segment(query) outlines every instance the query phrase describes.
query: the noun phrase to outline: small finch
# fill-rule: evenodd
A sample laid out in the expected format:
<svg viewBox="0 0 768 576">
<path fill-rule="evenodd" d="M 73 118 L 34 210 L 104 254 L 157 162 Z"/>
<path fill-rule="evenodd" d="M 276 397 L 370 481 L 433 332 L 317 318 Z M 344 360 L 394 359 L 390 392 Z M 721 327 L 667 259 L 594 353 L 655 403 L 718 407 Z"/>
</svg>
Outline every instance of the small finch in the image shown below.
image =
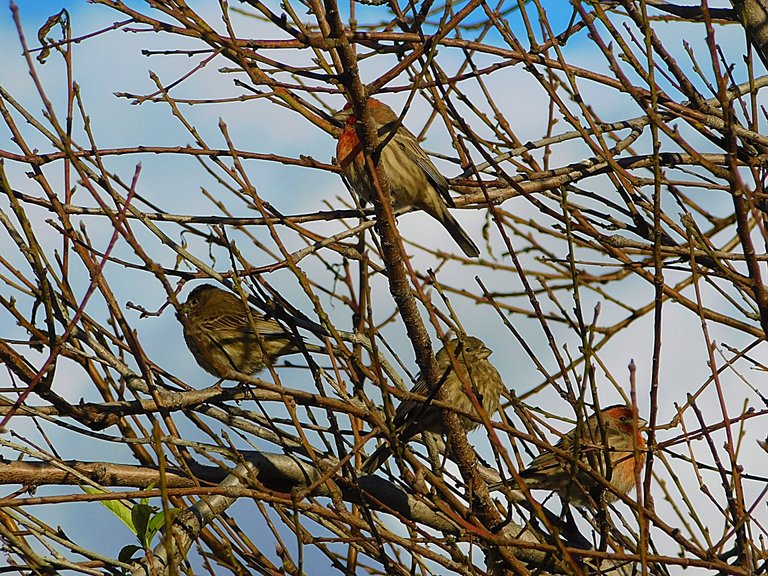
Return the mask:
<svg viewBox="0 0 768 576">
<path fill-rule="evenodd" d="M 244 304 L 240 297 L 211 285 L 201 285 L 194 288 L 177 313 L 177 317 L 182 324 L 186 344 L 200 366 L 214 376 L 223 377 L 231 369 L 248 374 L 253 374 L 263 369 L 278 357 L 299 351 L 293 335 L 289 333 L 274 319 L 268 319 L 254 309 Z"/>
<path fill-rule="evenodd" d="M 562 451 L 572 453 L 576 448 L 580 461 L 609 481 L 617 493 L 626 493 L 635 486 L 635 472 L 644 465 L 646 444 L 640 430 L 647 422 L 638 418 L 638 428 L 634 428 L 632 407 L 624 405 L 615 405 L 601 410 L 604 435 L 594 414 L 582 425 L 579 445 L 575 448 L 576 428 L 570 431 L 554 446 Z M 545 451 L 533 460 L 528 467 L 519 473 L 529 488 L 555 491 L 565 500 L 578 507 L 586 507 L 590 501 L 590 491 L 599 484 L 591 474 L 574 463 L 551 452 Z M 602 498 L 608 503 L 618 498 L 614 492 L 605 491 Z M 610 467 L 605 464 L 606 445 Z M 635 447 L 639 452 L 636 460 L 634 453 Z"/>
<path fill-rule="evenodd" d="M 469 384 L 488 417 L 499 409 L 500 396 L 504 385 L 498 371 L 487 359 L 493 352 L 476 337 L 466 337 L 462 339 L 453 339 L 436 354 L 436 361 L 443 400 L 451 403 L 459 410 L 475 414 L 476 410 L 461 381 L 462 377 Z M 415 400 L 405 400 L 398 406 L 393 421 L 400 440 L 404 442 L 421 432 L 442 433 L 441 408 Z M 392 455 L 389 445 L 381 445 L 363 462 L 362 471 L 366 474 L 372 474 Z M 410 393 L 430 398 L 434 395 L 423 379 L 419 379 Z M 481 424 L 462 415 L 459 420 L 467 432 L 475 429 Z M 454 353 L 461 376 L 454 371 L 448 350 Z"/>
<path fill-rule="evenodd" d="M 388 140 L 381 153 L 379 161 L 383 167 L 388 179 L 394 208 L 415 207 L 423 210 L 441 223 L 468 258 L 479 256 L 479 249 L 450 213 L 447 206 L 456 207 L 449 193 L 447 180 L 438 170 L 420 146 L 415 136 L 401 124 L 390 139 L 389 134 L 397 124 L 398 117 L 389 106 L 371 97 L 367 104 L 377 127 L 380 142 Z M 370 201 L 378 195 L 366 169 L 365 159 L 356 129 L 356 119 L 349 104 L 333 117 L 346 123 L 338 141 L 336 154 L 344 175 L 363 203 Z"/>
</svg>

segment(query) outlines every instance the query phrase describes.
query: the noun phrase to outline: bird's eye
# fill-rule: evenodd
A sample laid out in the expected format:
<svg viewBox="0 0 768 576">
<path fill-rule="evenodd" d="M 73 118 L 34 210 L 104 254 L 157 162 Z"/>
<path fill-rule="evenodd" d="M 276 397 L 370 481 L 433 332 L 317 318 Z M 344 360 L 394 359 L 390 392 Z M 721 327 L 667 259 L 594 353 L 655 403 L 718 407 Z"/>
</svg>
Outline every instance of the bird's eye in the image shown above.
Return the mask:
<svg viewBox="0 0 768 576">
<path fill-rule="evenodd" d="M 472 350 L 471 346 L 467 346 L 467 348 L 466 346 L 464 350 L 465 352 L 466 353 L 470 353 Z"/>
</svg>

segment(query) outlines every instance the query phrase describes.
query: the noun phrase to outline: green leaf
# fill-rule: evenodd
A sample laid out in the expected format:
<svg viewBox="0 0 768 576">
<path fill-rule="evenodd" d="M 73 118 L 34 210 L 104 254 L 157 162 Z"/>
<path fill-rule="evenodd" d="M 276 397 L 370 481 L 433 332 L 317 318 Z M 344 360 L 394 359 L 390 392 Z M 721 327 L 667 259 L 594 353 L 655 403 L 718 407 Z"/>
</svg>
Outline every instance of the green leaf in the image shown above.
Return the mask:
<svg viewBox="0 0 768 576">
<path fill-rule="evenodd" d="M 99 501 L 99 504 L 105 507 L 116 516 L 135 534 L 138 534 L 134 523 L 132 520 L 132 514 L 131 509 L 121 501 L 116 499 L 114 500 L 107 500 Z M 104 494 L 109 492 L 88 486 L 80 485 L 81 489 L 88 494 Z"/>
<path fill-rule="evenodd" d="M 141 503 L 133 505 L 131 517 L 135 527 L 137 536 L 142 546 L 148 547 L 151 540 L 148 536 L 148 525 L 151 517 L 156 510 L 155 507 Z"/>
<path fill-rule="evenodd" d="M 155 482 L 152 482 L 147 486 L 145 490 L 151 490 L 154 488 L 155 484 Z M 143 498 L 139 501 L 143 504 L 148 505 L 149 503 L 149 499 L 147 498 Z"/>
<path fill-rule="evenodd" d="M 147 528 L 147 541 L 151 542 L 156 534 L 166 525 L 166 516 L 164 512 L 159 512 L 152 517 L 148 523 Z M 179 508 L 173 508 L 168 511 L 168 514 L 172 523 L 181 511 Z"/>
</svg>

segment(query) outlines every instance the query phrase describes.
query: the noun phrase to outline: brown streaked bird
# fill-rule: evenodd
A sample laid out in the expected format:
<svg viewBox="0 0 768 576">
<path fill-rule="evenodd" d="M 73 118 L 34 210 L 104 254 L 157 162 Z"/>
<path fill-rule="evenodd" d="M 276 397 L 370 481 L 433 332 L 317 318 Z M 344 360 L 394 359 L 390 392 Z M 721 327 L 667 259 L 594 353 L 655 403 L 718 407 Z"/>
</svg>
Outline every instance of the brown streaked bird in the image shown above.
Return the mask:
<svg viewBox="0 0 768 576">
<path fill-rule="evenodd" d="M 479 257 L 480 250 L 448 210 L 455 205 L 450 195 L 448 182 L 435 166 L 419 144 L 415 136 L 404 125 L 397 126 L 398 117 L 390 107 L 371 97 L 367 104 L 377 127 L 379 142 L 388 141 L 381 152 L 379 160 L 387 176 L 394 208 L 415 207 L 423 210 L 438 221 L 445 228 L 467 257 Z M 376 197 L 376 188 L 368 175 L 361 143 L 356 130 L 356 119 L 351 108 L 348 104 L 333 117 L 345 123 L 337 144 L 336 155 L 344 175 L 361 200 L 362 205 Z M 397 125 L 396 133 L 389 139 L 390 133 Z"/>
<path fill-rule="evenodd" d="M 487 358 L 493 353 L 480 339 L 474 337 L 454 338 L 437 353 L 436 360 L 442 393 L 442 398 L 460 410 L 473 414 L 478 414 L 462 383 L 462 377 L 471 387 L 473 392 L 489 417 L 499 409 L 500 396 L 504 386 L 501 376 Z M 442 434 L 441 408 L 415 400 L 405 400 L 398 406 L 393 421 L 400 440 L 404 442 L 422 432 Z M 391 456 L 391 447 L 387 444 L 382 444 L 365 461 L 362 466 L 363 473 L 372 474 Z M 423 379 L 419 379 L 410 393 L 428 398 L 434 396 Z M 465 431 L 471 431 L 480 426 L 479 422 L 460 415 L 460 421 Z M 449 349 L 455 356 L 459 370 L 459 375 L 454 371 L 449 354 Z"/>
<path fill-rule="evenodd" d="M 289 333 L 274 319 L 268 318 L 251 307 L 244 304 L 240 297 L 212 285 L 204 284 L 194 288 L 176 314 L 182 324 L 185 342 L 199 365 L 213 376 L 222 377 L 229 371 L 233 369 L 246 374 L 253 374 L 272 364 L 277 357 L 298 352 L 299 348 L 295 342 L 295 337 Z"/>
<path fill-rule="evenodd" d="M 600 428 L 597 416 L 593 414 L 581 427 L 580 442 L 575 446 L 576 428 L 567 432 L 555 446 L 559 450 L 572 453 L 577 450 L 577 457 L 593 471 L 609 481 L 615 491 L 604 490 L 603 498 L 606 503 L 613 502 L 618 498 L 616 493 L 625 493 L 634 488 L 636 481 L 636 471 L 640 471 L 645 461 L 646 445 L 641 431 L 647 423 L 638 417 L 638 428 L 634 427 L 633 408 L 626 405 L 614 405 L 601 410 L 604 432 Z M 562 499 L 578 507 L 588 507 L 591 501 L 590 492 L 599 484 L 590 472 L 550 451 L 544 451 L 519 473 L 528 487 L 534 489 L 550 490 L 558 493 Z M 606 447 L 610 466 L 605 461 Z M 635 447 L 639 453 L 635 459 Z"/>
</svg>

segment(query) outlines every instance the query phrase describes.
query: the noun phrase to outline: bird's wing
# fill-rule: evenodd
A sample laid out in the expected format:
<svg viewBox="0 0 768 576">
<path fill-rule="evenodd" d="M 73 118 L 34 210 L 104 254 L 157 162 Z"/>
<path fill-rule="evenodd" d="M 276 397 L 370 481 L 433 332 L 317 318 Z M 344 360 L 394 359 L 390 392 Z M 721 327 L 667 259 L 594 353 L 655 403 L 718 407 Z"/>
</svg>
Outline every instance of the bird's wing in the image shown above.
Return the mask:
<svg viewBox="0 0 768 576">
<path fill-rule="evenodd" d="M 401 402 L 398 406 L 395 414 L 394 421 L 395 426 L 399 426 L 412 419 L 412 415 L 414 412 L 424 408 L 424 404 L 415 400 L 408 399 Z M 429 391 L 423 378 L 420 377 L 409 393 L 429 397 Z"/>
<path fill-rule="evenodd" d="M 551 471 L 562 470 L 561 462 L 555 454 L 555 453 L 545 449 L 535 458 L 530 463 L 521 473 L 522 476 L 531 476 L 550 473 Z M 571 448 L 571 439 L 568 435 L 564 435 L 558 442 L 554 444 L 554 447 L 563 451 L 569 451 Z"/>
<path fill-rule="evenodd" d="M 520 471 L 520 476 L 524 478 L 529 478 L 539 476 L 549 476 L 556 472 L 562 471 L 562 466 L 553 453 L 549 452 L 543 452 L 533 460 L 529 464 L 526 468 Z"/>
<path fill-rule="evenodd" d="M 251 324 L 248 319 L 244 314 L 220 314 L 213 318 L 206 319 L 205 323 L 208 330 L 223 331 L 229 331 L 239 333 L 244 335 L 253 334 L 253 330 Z M 284 334 L 284 331 L 278 323 L 271 319 L 263 319 L 254 313 L 253 322 L 261 335 Z"/>
<path fill-rule="evenodd" d="M 449 192 L 449 185 L 447 179 L 443 176 L 424 151 L 418 144 L 416 137 L 405 128 L 401 127 L 411 138 L 404 138 L 396 139 L 396 143 L 412 158 L 424 173 L 431 184 L 443 198 L 449 207 L 455 207 L 454 202 Z"/>
<path fill-rule="evenodd" d="M 429 400 L 425 403 L 410 399 L 404 400 L 397 408 L 394 420 L 395 425 L 400 425 L 411 420 L 419 420 L 425 411 L 434 409 L 431 405 L 431 400 L 436 397 L 438 391 L 445 383 L 449 378 L 457 378 L 451 366 L 445 366 L 440 362 L 438 357 L 437 369 L 438 367 L 438 382 L 435 390 L 430 389 L 423 377 L 419 377 L 416 383 L 410 391 L 413 394 L 425 397 Z"/>
</svg>

